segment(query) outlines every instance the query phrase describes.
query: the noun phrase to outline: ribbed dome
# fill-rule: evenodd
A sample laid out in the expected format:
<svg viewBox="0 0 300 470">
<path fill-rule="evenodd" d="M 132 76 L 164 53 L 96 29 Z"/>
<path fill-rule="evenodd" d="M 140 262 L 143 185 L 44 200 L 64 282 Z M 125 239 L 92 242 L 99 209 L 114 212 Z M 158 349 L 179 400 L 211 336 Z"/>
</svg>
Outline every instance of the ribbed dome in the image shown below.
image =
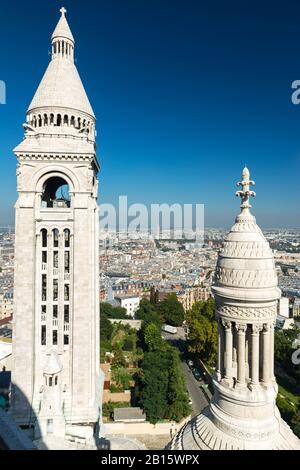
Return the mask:
<svg viewBox="0 0 300 470">
<path fill-rule="evenodd" d="M 167 447 L 167 450 L 203 451 L 204 450 L 224 450 L 228 451 L 233 450 L 237 451 L 242 450 L 300 450 L 300 445 L 299 440 L 293 433 L 287 424 L 281 418 L 277 408 L 275 412 L 278 425 L 275 428 L 277 432 L 269 433 L 264 430 L 259 428 L 258 422 L 253 422 L 253 433 L 239 429 L 231 429 L 231 435 L 227 435 L 222 428 L 217 427 L 210 412 L 209 408 L 205 408 L 200 415 L 190 421 L 180 430 Z"/>
<path fill-rule="evenodd" d="M 242 182 L 237 184 L 243 186 L 243 191 L 240 191 L 236 194 L 242 198 L 241 212 L 237 217 L 235 223 L 227 237 L 219 254 L 217 264 L 213 289 L 216 294 L 221 293 L 225 295 L 227 289 L 235 289 L 235 294 L 228 294 L 229 297 L 235 297 L 239 295 L 238 290 L 241 290 L 241 297 L 249 296 L 249 298 L 255 298 L 262 295 L 261 290 L 266 291 L 264 296 L 279 297 L 279 292 L 277 285 L 277 277 L 273 255 L 268 242 L 265 238 L 261 230 L 256 223 L 256 219 L 250 212 L 249 196 L 255 196 L 254 192 L 249 190 L 250 184 L 255 184 L 250 179 L 249 169 L 245 168 L 242 174 Z"/>
<path fill-rule="evenodd" d="M 260 229 L 257 225 L 253 216 L 249 214 L 248 217 L 238 217 L 235 224 L 232 228 L 224 243 L 223 248 L 219 254 L 216 270 L 215 282 L 215 286 L 222 286 L 248 288 L 272 288 L 277 286 L 277 277 L 272 252 L 268 243 Z"/>
<path fill-rule="evenodd" d="M 51 107 L 58 108 L 66 108 L 85 113 L 95 118 L 94 113 L 84 88 L 80 77 L 74 62 L 74 39 L 65 16 L 66 11 L 63 7 L 61 10 L 61 17 L 55 30 L 52 36 L 52 59 L 29 107 L 28 113 L 38 108 L 47 108 Z"/>
<path fill-rule="evenodd" d="M 37 108 L 54 107 L 67 108 L 83 112 L 95 117 L 94 113 L 84 88 L 78 72 L 75 65 L 71 60 L 57 58 L 51 61 L 32 101 L 28 109 L 28 113 Z"/>
</svg>

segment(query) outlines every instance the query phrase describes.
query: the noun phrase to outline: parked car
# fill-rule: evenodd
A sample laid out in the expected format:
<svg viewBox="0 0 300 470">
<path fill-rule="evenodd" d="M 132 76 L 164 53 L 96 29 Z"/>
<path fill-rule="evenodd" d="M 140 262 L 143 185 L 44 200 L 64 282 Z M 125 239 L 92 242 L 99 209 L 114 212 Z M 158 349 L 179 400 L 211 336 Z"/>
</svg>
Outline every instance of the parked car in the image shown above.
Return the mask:
<svg viewBox="0 0 300 470">
<path fill-rule="evenodd" d="M 196 380 L 199 381 L 201 379 L 201 375 L 200 372 L 196 369 L 194 369 L 193 374 Z"/>
<path fill-rule="evenodd" d="M 191 368 L 195 365 L 194 364 L 192 360 L 188 360 L 187 363 L 190 368 Z"/>
</svg>

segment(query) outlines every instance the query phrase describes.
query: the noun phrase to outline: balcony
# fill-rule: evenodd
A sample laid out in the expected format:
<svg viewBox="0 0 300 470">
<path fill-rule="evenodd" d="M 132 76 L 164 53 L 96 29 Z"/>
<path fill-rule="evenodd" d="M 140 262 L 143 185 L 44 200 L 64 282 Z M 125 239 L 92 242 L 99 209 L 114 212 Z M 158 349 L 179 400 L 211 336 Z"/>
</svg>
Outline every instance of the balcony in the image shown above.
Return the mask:
<svg viewBox="0 0 300 470">
<path fill-rule="evenodd" d="M 46 323 L 46 316 L 47 315 L 43 314 L 41 316 L 41 321 L 42 323 Z"/>
<path fill-rule="evenodd" d="M 65 333 L 69 333 L 70 329 L 70 325 L 67 323 L 65 323 L 64 326 L 64 331 Z"/>
<path fill-rule="evenodd" d="M 53 319 L 53 320 L 52 324 L 54 328 L 57 328 L 58 326 L 58 319 Z"/>
<path fill-rule="evenodd" d="M 70 281 L 70 273 L 65 273 L 64 276 L 64 280 L 66 281 Z"/>
<path fill-rule="evenodd" d="M 53 276 L 58 276 L 59 272 L 59 268 L 55 267 L 53 269 Z"/>
<path fill-rule="evenodd" d="M 47 263 L 42 263 L 42 272 L 45 272 L 43 273 L 47 272 Z"/>
</svg>

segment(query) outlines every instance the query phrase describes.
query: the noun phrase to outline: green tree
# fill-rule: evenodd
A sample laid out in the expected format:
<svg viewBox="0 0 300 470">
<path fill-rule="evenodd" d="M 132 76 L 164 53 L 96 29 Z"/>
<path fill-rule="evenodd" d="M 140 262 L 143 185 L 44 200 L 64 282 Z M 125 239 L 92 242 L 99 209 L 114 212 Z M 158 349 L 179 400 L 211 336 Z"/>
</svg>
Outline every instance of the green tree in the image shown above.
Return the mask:
<svg viewBox="0 0 300 470">
<path fill-rule="evenodd" d="M 202 314 L 212 321 L 216 320 L 215 319 L 215 302 L 213 298 L 211 298 L 206 301 L 199 302 L 201 303 L 201 307 Z"/>
<path fill-rule="evenodd" d="M 296 327 L 286 330 L 275 330 L 275 337 L 274 352 L 275 360 L 280 367 L 282 368 L 292 377 L 299 383 L 300 375 L 300 365 L 294 365 L 291 359 L 294 351 L 293 344 L 296 339 L 300 337 L 300 330 Z"/>
<path fill-rule="evenodd" d="M 125 367 L 126 365 L 126 360 L 123 352 L 119 345 L 117 345 L 114 349 L 114 357 L 112 363 L 112 368 L 118 368 Z"/>
<path fill-rule="evenodd" d="M 156 308 L 150 301 L 146 299 L 142 299 L 140 303 L 139 309 L 137 311 L 134 317 L 138 320 L 142 320 L 143 322 L 143 328 L 145 328 L 148 324 L 153 323 L 157 325 L 158 326 L 162 325 L 161 324 L 160 316 Z"/>
<path fill-rule="evenodd" d="M 126 310 L 125 308 L 117 307 L 113 307 L 111 304 L 103 302 L 100 306 L 100 312 L 107 316 L 107 318 L 112 319 L 127 319 Z"/>
<path fill-rule="evenodd" d="M 299 409 L 294 415 L 291 421 L 291 425 L 294 433 L 300 438 L 300 407 Z"/>
<path fill-rule="evenodd" d="M 161 333 L 160 329 L 156 325 L 151 323 L 145 328 L 144 333 L 144 341 L 148 351 L 155 351 L 161 349 L 162 349 L 162 343 L 163 341 L 161 337 Z"/>
<path fill-rule="evenodd" d="M 184 417 L 188 416 L 191 412 L 191 407 L 189 404 L 189 398 L 186 389 L 185 381 L 183 373 L 181 367 L 180 363 L 180 359 L 178 350 L 173 347 L 168 346 L 168 351 L 169 369 L 168 367 L 169 374 L 168 389 L 167 393 L 168 405 L 167 413 L 166 417 L 171 420 L 178 422 Z"/>
<path fill-rule="evenodd" d="M 277 396 L 276 403 L 282 417 L 286 422 L 291 423 L 291 421 L 295 413 L 294 408 L 289 402 L 288 400 L 278 394 Z"/>
<path fill-rule="evenodd" d="M 125 351 L 129 351 L 131 352 L 136 350 L 136 345 L 137 339 L 136 334 L 129 334 L 124 340 L 123 350 Z"/>
<path fill-rule="evenodd" d="M 142 367 L 143 373 L 141 377 L 141 386 L 142 390 L 140 396 L 140 404 L 144 409 L 148 420 L 153 424 L 157 423 L 161 419 L 165 417 L 167 413 L 168 402 L 167 398 L 168 386 L 168 365 L 165 351 L 160 350 L 156 351 L 152 351 L 145 353 L 144 359 L 142 363 Z"/>
<path fill-rule="evenodd" d="M 181 303 L 179 302 L 175 293 L 170 293 L 172 294 L 168 294 L 167 298 L 161 302 L 157 304 L 157 308 L 162 320 L 167 324 L 177 327 L 182 325 L 184 318 L 185 314 L 184 309 Z"/>
<path fill-rule="evenodd" d="M 206 302 L 199 302 L 194 304 L 191 310 L 187 312 L 187 322 L 189 330 L 188 347 L 188 351 L 194 353 L 199 354 L 200 358 L 209 365 L 214 365 L 216 361 L 217 353 L 218 338 L 217 323 L 214 318 L 214 302 L 210 300 Z"/>
<path fill-rule="evenodd" d="M 190 414 L 189 398 L 186 390 L 185 381 L 181 366 L 179 351 L 162 339 L 161 334 L 160 327 L 154 324 L 149 324 L 143 331 L 143 342 L 145 349 L 144 358 L 141 364 L 140 372 L 136 377 L 135 397 L 146 412 L 147 418 L 152 424 L 162 419 L 171 419 L 179 422 L 183 418 Z"/>
<path fill-rule="evenodd" d="M 112 370 L 112 380 L 120 387 L 124 390 L 128 390 L 130 387 L 130 383 L 132 379 L 131 375 L 127 370 L 127 369 L 123 367 L 120 367 Z"/>
<path fill-rule="evenodd" d="M 112 333 L 113 331 L 113 327 L 107 316 L 103 313 L 101 313 L 100 316 L 100 339 L 103 341 L 111 340 Z"/>
</svg>

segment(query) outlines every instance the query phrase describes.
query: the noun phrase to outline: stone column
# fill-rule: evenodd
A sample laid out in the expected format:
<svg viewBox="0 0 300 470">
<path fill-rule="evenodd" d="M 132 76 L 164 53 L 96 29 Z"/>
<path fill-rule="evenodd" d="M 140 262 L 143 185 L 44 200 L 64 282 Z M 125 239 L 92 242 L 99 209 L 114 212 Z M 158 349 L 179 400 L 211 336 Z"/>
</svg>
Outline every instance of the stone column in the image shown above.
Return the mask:
<svg viewBox="0 0 300 470">
<path fill-rule="evenodd" d="M 262 329 L 262 325 L 257 324 L 253 324 L 255 325 L 252 325 L 252 333 L 251 337 L 252 345 L 252 349 L 251 370 L 251 385 L 256 387 L 259 383 L 259 335 Z"/>
<path fill-rule="evenodd" d="M 232 330 L 232 323 L 229 321 L 224 321 L 223 319 L 222 323 L 225 328 L 225 352 L 224 357 L 225 361 L 225 379 L 231 380 L 232 378 L 232 351 L 233 347 Z"/>
<path fill-rule="evenodd" d="M 270 377 L 273 382 L 275 380 L 274 373 L 274 325 L 273 321 L 270 325 Z"/>
<path fill-rule="evenodd" d="M 267 385 L 270 381 L 270 370 L 271 366 L 270 355 L 270 324 L 264 324 L 263 327 L 263 362 L 262 377 L 262 381 Z"/>
<path fill-rule="evenodd" d="M 217 376 L 218 380 L 221 380 L 222 377 L 224 372 L 223 358 L 224 354 L 224 332 L 222 323 L 220 319 L 219 318 L 218 325 L 218 357 Z"/>
<path fill-rule="evenodd" d="M 236 324 L 236 329 L 238 333 L 238 364 L 237 383 L 242 386 L 245 385 L 245 334 L 247 329 L 247 325 L 245 324 Z"/>
</svg>

